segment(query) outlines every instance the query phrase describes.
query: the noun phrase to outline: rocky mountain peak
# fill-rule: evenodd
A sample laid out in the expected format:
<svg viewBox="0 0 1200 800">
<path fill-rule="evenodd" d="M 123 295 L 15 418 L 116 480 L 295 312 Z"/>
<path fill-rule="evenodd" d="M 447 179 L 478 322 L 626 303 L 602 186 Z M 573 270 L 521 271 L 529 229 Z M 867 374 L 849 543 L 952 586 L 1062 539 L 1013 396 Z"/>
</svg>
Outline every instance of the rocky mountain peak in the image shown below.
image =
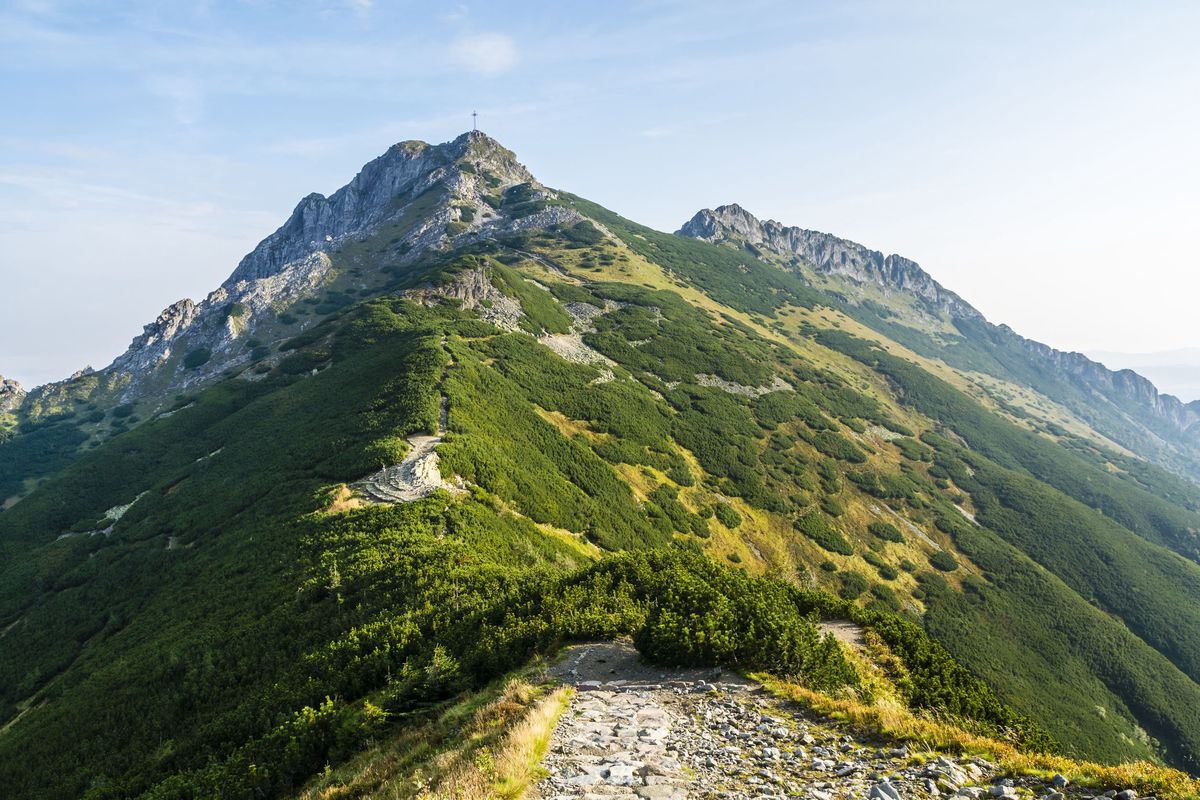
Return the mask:
<svg viewBox="0 0 1200 800">
<path fill-rule="evenodd" d="M 915 262 L 895 254 L 888 255 L 827 233 L 795 227 L 788 227 L 774 220 L 762 221 L 736 203 L 710 209 L 702 209 L 676 233 L 710 242 L 740 247 L 748 245 L 781 258 L 795 266 L 806 265 L 819 274 L 841 277 L 859 285 L 874 285 L 889 291 L 897 291 L 914 295 L 935 311 L 945 313 L 956 319 L 983 320 L 982 315 L 955 293 L 943 287 Z"/>
<path fill-rule="evenodd" d="M 160 393 L 196 384 L 250 358 L 250 350 L 242 342 L 260 338 L 263 323 L 273 327 L 266 340 L 279 336 L 278 320 L 299 301 L 312 299 L 333 285 L 341 271 L 353 262 L 358 270 L 413 263 L 430 251 L 444 251 L 482 239 L 582 220 L 577 212 L 553 203 L 555 194 L 540 184 L 510 150 L 480 131 L 470 131 L 437 146 L 417 140 L 396 143 L 365 165 L 351 181 L 329 196 L 314 192 L 301 199 L 285 223 L 244 257 L 227 280 L 201 301 L 182 300 L 165 309 L 105 371 L 118 380 L 125 402 L 144 394 L 151 374 Z M 372 236 L 371 258 L 364 262 L 353 252 Z M 165 376 L 160 368 L 173 362 L 173 374 Z M 367 290 L 363 283 L 353 290 Z"/>
<path fill-rule="evenodd" d="M 163 310 L 153 322 L 144 326 L 142 334 L 135 338 L 126 352 L 115 360 L 112 366 L 119 369 L 135 373 L 139 371 L 151 369 L 170 356 L 172 341 L 195 320 L 197 315 L 197 306 L 191 299 L 185 298 L 174 303 Z"/>
<path fill-rule="evenodd" d="M 391 146 L 384 154 L 366 164 L 350 182 L 329 197 L 314 192 L 301 200 L 286 223 L 245 257 L 224 285 L 229 288 L 241 281 L 261 279 L 278 273 L 289 263 L 328 248 L 340 240 L 363 233 L 385 221 L 401 216 L 412 201 L 439 187 L 446 191 L 446 203 L 454 200 L 473 204 L 494 189 L 537 182 L 514 154 L 483 133 L 474 130 L 438 146 L 419 141 L 405 141 Z"/>
<path fill-rule="evenodd" d="M 729 239 L 732 234 L 753 242 L 757 241 L 761 242 L 764 224 L 740 205 L 735 203 L 720 206 L 715 209 L 701 209 L 676 233 L 686 236 L 712 242 L 721 242 Z"/>
</svg>

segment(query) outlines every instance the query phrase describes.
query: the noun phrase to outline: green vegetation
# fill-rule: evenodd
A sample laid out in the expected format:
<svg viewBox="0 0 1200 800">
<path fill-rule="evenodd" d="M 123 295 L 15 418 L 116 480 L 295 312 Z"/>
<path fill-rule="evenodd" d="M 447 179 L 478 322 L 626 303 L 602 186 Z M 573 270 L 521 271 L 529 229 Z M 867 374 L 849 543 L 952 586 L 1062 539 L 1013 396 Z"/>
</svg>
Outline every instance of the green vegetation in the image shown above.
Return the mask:
<svg viewBox="0 0 1200 800">
<path fill-rule="evenodd" d="M 534 333 L 539 333 L 543 330 L 552 333 L 565 333 L 570 330 L 571 319 L 554 300 L 548 292 L 527 280 L 514 270 L 494 262 L 487 268 L 491 271 L 498 289 L 519 301 L 526 316 L 521 324 Z"/>
<path fill-rule="evenodd" d="M 183 360 L 183 366 L 187 369 L 195 369 L 209 362 L 212 355 L 211 350 L 205 347 L 200 347 L 192 350 L 187 353 Z"/>
<path fill-rule="evenodd" d="M 871 565 L 884 580 L 892 581 L 897 578 L 899 573 L 895 568 L 888 564 L 874 552 L 866 552 L 863 557 L 866 562 Z"/>
<path fill-rule="evenodd" d="M 970 524 L 945 501 L 935 509 L 934 523 L 953 537 L 956 546 L 984 571 L 988 583 L 963 596 L 926 577 L 921 581 L 928 608 L 926 626 L 955 654 L 998 685 L 1009 684 L 1007 696 L 1026 698 L 1051 730 L 1078 753 L 1113 754 L 1127 747 L 1103 728 L 1080 718 L 1076 710 L 1084 702 L 1135 718 L 1177 763 L 1187 764 L 1200 732 L 1179 709 L 1200 701 L 1197 684 L 1196 605 L 1190 598 L 1200 596 L 1195 565 L 1165 551 L 1158 544 L 1186 550 L 1184 528 L 1200 524 L 1192 512 L 1169 504 L 1159 496 L 1109 474 L 1086 459 L 992 415 L 943 382 L 916 367 L 844 334 L 824 331 L 817 338 L 878 370 L 899 386 L 907 404 L 946 426 L 970 445 L 967 449 L 942 436 L 927 434 L 922 439 L 936 451 L 930 474 L 953 479 L 976 503 L 979 526 Z M 1045 671 L 1013 655 L 1004 628 L 1022 629 L 1020 640 L 1060 666 Z M 1052 580 L 1032 566 L 1034 561 L 1056 577 Z M 1101 689 L 1083 677 L 1098 675 Z"/>
<path fill-rule="evenodd" d="M 852 546 L 825 515 L 818 513 L 812 513 L 798 519 L 795 524 L 796 530 L 808 537 L 828 551 L 845 555 L 853 555 L 854 551 Z"/>
<path fill-rule="evenodd" d="M 739 309 L 769 314 L 785 303 L 811 307 L 821 301 L 821 296 L 798 278 L 767 265 L 756 259 L 729 249 L 659 232 L 632 222 L 586 200 L 563 193 L 571 205 L 585 215 L 598 221 L 621 238 L 623 242 L 640 255 L 661 266 L 668 272 L 693 284 L 718 301 Z"/>
<path fill-rule="evenodd" d="M 897 543 L 902 543 L 905 541 L 903 535 L 897 527 L 889 523 L 883 522 L 873 522 L 868 525 L 868 531 L 875 536 L 885 541 Z"/>
<path fill-rule="evenodd" d="M 860 573 L 853 571 L 843 573 L 840 577 L 841 584 L 837 594 L 843 599 L 849 601 L 854 600 L 863 594 L 869 587 L 871 583 Z"/>
<path fill-rule="evenodd" d="M 932 566 L 940 571 L 947 572 L 952 572 L 958 568 L 958 562 L 948 553 L 944 551 L 939 551 L 930 556 L 929 562 Z"/>
<path fill-rule="evenodd" d="M 739 527 L 742 521 L 741 516 L 728 503 L 717 503 L 714 508 L 715 515 L 718 521 L 723 525 L 731 530 Z"/>
</svg>

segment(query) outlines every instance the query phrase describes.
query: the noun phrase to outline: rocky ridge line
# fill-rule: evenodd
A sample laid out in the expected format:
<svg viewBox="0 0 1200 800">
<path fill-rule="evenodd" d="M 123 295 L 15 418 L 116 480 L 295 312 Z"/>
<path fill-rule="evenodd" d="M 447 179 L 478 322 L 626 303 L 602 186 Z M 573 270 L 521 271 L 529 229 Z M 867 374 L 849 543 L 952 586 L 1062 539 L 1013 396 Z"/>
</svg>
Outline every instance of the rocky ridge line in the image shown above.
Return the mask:
<svg viewBox="0 0 1200 800">
<path fill-rule="evenodd" d="M 915 262 L 895 254 L 887 255 L 833 235 L 796 227 L 787 227 L 773 220 L 762 221 L 736 203 L 698 211 L 676 234 L 709 242 L 740 247 L 747 244 L 786 259 L 803 261 L 819 273 L 843 277 L 860 284 L 873 284 L 886 290 L 909 293 L 969 328 L 976 328 L 995 341 L 1012 343 L 1025 352 L 1032 361 L 1072 380 L 1087 392 L 1105 397 L 1123 412 L 1142 416 L 1141 420 L 1130 420 L 1137 426 L 1150 419 L 1158 430 L 1146 431 L 1158 438 L 1167 432 L 1180 435 L 1185 456 L 1195 465 L 1195 473 L 1200 476 L 1200 400 L 1185 404 L 1176 397 L 1160 393 L 1151 381 L 1129 369 L 1113 371 L 1080 353 L 1061 351 L 1019 335 L 1006 325 L 994 325 L 969 303 L 937 282 Z M 1116 431 L 1100 431 L 1129 446 Z"/>
<path fill-rule="evenodd" d="M 313 193 L 301 200 L 286 222 L 244 258 L 224 283 L 201 300 L 182 299 L 165 308 L 108 367 L 100 371 L 92 386 L 116 391 L 120 402 L 130 402 L 151 393 L 166 395 L 200 385 L 254 358 L 244 342 L 301 300 L 315 297 L 336 273 L 333 262 L 339 251 L 373 235 L 390 223 L 402 229 L 376 260 L 399 265 L 412 263 L 431 251 L 447 251 L 480 240 L 582 220 L 578 212 L 553 204 L 517 216 L 497 206 L 496 199 L 515 186 L 527 185 L 531 200 L 552 200 L 556 196 L 537 181 L 512 152 L 477 130 L 438 146 L 416 141 L 401 142 L 366 165 L 349 183 L 328 197 Z M 39 396 L 52 396 L 69 389 L 70 380 L 41 386 Z M 197 363 L 180 364 L 187 355 L 195 353 Z M 301 330 L 315 320 L 302 320 L 296 330 Z M 162 370 L 172 362 L 175 366 L 169 375 Z M 267 337 L 268 343 L 279 338 L 277 333 Z"/>
<path fill-rule="evenodd" d="M 715 243 L 743 242 L 785 257 L 797 258 L 810 265 L 819 273 L 844 277 L 861 284 L 872 284 L 913 295 L 956 318 L 982 320 L 982 314 L 956 294 L 942 286 L 915 262 L 895 254 L 885 255 L 856 243 L 826 233 L 794 227 L 787 227 L 774 220 L 761 221 L 736 203 L 698 211 L 676 234 Z"/>
</svg>

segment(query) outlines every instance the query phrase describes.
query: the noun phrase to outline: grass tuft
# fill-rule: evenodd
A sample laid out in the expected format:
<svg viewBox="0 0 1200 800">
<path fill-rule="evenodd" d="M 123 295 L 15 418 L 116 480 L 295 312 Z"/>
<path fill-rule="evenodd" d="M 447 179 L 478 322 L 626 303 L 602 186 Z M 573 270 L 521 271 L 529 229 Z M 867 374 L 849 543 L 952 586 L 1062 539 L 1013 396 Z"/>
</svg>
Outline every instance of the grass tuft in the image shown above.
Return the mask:
<svg viewBox="0 0 1200 800">
<path fill-rule="evenodd" d="M 1161 798 L 1200 798 L 1200 782 L 1181 771 L 1144 761 L 1132 761 L 1115 765 L 1108 765 L 1047 754 L 1024 752 L 1010 743 L 969 731 L 956 721 L 917 713 L 907 708 L 893 685 L 875 662 L 890 656 L 876 638 L 868 634 L 868 654 L 848 647 L 851 659 L 862 677 L 862 684 L 857 692 L 834 696 L 815 691 L 797 683 L 763 674 L 754 675 L 772 694 L 796 702 L 858 731 L 876 734 L 910 744 L 914 751 L 978 756 L 992 761 L 1010 774 L 1049 777 L 1058 772 L 1076 784 L 1099 791 L 1132 788 L 1142 796 L 1152 795 Z"/>
</svg>

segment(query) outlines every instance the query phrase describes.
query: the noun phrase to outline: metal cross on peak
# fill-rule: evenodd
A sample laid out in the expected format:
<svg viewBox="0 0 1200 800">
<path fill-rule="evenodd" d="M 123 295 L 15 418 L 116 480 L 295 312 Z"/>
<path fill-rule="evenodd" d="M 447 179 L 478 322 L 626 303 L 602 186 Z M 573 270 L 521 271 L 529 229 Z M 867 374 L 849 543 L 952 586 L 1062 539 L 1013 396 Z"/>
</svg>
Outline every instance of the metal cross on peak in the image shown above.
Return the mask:
<svg viewBox="0 0 1200 800">
<path fill-rule="evenodd" d="M 478 128 L 477 127 L 477 111 L 472 111 L 473 128 L 473 132 L 477 132 Z"/>
</svg>

